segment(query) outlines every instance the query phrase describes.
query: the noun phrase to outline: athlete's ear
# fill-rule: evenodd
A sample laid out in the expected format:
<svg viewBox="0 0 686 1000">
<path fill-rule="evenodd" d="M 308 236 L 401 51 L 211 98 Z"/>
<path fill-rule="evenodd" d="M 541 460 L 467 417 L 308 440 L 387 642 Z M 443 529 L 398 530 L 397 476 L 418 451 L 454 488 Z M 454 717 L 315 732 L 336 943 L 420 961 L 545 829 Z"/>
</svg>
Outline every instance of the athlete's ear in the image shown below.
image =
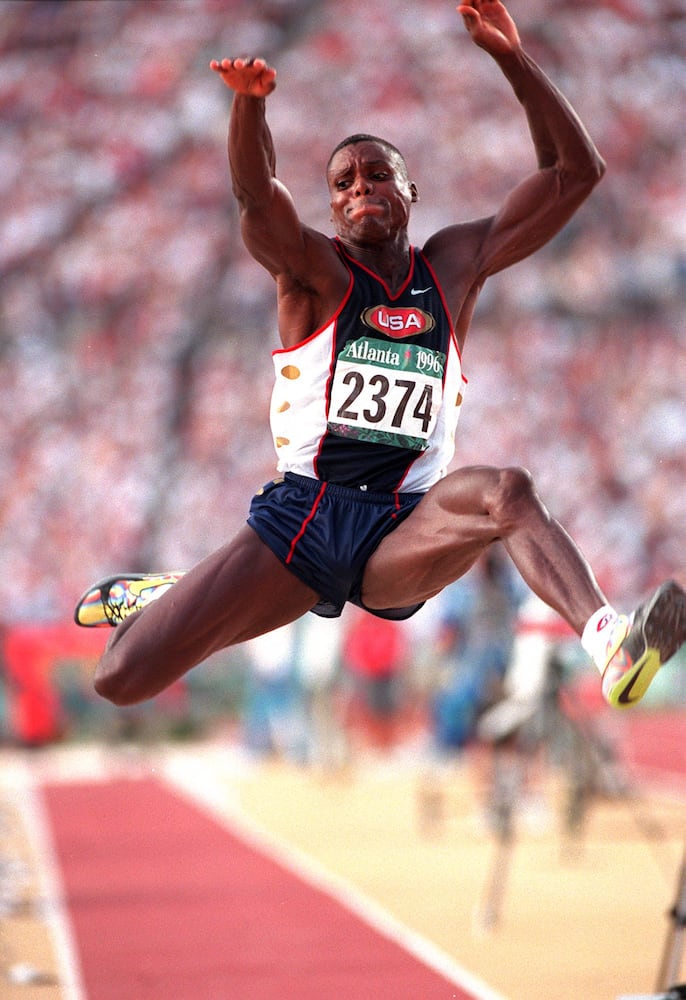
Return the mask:
<svg viewBox="0 0 686 1000">
<path fill-rule="evenodd" d="M 410 182 L 410 189 L 412 197 L 412 202 L 415 203 L 419 201 L 419 195 L 417 187 L 415 182 Z"/>
</svg>

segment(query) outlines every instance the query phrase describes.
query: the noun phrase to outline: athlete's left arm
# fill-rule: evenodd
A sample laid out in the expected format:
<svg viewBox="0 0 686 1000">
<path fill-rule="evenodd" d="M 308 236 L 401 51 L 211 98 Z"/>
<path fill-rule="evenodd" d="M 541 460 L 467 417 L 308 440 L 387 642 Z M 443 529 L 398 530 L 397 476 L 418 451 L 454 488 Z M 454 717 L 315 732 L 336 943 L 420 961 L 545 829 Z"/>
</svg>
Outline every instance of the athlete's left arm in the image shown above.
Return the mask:
<svg viewBox="0 0 686 1000">
<path fill-rule="evenodd" d="M 522 47 L 514 22 L 500 0 L 472 0 L 458 9 L 474 42 L 490 54 L 510 83 L 526 114 L 539 168 L 513 189 L 495 215 L 468 229 L 473 243 L 475 284 L 480 284 L 490 275 L 527 257 L 548 242 L 567 222 L 604 175 L 605 164 L 588 133 L 571 105 Z M 427 246 L 431 257 L 447 265 L 451 252 L 460 249 L 465 237 L 465 227 L 448 227 L 430 240 Z"/>
<path fill-rule="evenodd" d="M 502 69 L 525 110 L 538 160 L 538 170 L 512 190 L 494 217 L 481 249 L 480 272 L 485 277 L 526 257 L 548 242 L 568 221 L 602 178 L 606 165 L 571 105 L 525 52 L 521 50 L 499 60 Z"/>
</svg>

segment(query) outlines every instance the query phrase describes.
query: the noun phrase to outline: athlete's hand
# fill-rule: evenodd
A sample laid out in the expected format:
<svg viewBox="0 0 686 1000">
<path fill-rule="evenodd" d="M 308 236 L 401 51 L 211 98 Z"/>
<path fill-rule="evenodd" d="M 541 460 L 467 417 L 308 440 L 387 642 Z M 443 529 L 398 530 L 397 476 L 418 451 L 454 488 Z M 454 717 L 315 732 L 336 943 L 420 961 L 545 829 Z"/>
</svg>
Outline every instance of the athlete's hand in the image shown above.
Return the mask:
<svg viewBox="0 0 686 1000">
<path fill-rule="evenodd" d="M 493 55 L 510 53 L 520 48 L 521 44 L 516 25 L 501 0 L 469 0 L 456 8 L 462 16 L 464 23 L 474 42 Z"/>
<path fill-rule="evenodd" d="M 220 61 L 214 60 L 210 61 L 210 68 L 219 74 L 226 85 L 237 93 L 259 98 L 268 96 L 276 87 L 276 70 L 269 66 L 263 58 L 242 58 L 230 59 L 226 58 Z"/>
</svg>

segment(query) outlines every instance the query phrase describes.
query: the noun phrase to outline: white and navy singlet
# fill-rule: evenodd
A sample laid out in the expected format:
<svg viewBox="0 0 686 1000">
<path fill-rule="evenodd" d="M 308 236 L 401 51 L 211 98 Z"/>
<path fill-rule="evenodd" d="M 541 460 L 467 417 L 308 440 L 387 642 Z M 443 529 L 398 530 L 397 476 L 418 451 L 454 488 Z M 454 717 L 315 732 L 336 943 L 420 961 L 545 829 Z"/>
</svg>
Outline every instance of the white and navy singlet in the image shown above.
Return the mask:
<svg viewBox="0 0 686 1000">
<path fill-rule="evenodd" d="M 455 431 L 466 384 L 448 307 L 431 266 L 417 247 L 411 247 L 408 277 L 394 296 L 378 275 L 348 255 L 337 238 L 333 241 L 351 276 L 346 295 L 331 320 L 298 346 L 274 351 L 275 379 L 270 418 L 280 472 L 290 472 L 324 481 L 383 493 L 424 492 L 444 475 L 454 452 Z"/>
</svg>

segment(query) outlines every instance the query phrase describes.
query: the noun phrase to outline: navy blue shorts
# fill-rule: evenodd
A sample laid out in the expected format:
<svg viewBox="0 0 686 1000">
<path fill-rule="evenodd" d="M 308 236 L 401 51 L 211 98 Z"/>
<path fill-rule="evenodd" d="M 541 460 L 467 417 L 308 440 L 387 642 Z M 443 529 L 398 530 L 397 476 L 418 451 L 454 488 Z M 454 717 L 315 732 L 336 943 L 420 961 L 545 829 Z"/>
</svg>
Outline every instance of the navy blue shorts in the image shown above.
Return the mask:
<svg viewBox="0 0 686 1000">
<path fill-rule="evenodd" d="M 270 481 L 253 497 L 247 522 L 261 539 L 296 576 L 320 595 L 321 601 L 311 610 L 324 617 L 338 617 L 347 601 L 364 608 L 361 598 L 362 579 L 367 561 L 384 537 L 409 515 L 424 495 L 420 493 L 390 494 L 371 493 L 289 473 L 284 478 Z M 379 617 L 396 620 L 407 619 L 421 607 L 421 603 L 404 608 L 386 609 L 364 609 Z"/>
</svg>

